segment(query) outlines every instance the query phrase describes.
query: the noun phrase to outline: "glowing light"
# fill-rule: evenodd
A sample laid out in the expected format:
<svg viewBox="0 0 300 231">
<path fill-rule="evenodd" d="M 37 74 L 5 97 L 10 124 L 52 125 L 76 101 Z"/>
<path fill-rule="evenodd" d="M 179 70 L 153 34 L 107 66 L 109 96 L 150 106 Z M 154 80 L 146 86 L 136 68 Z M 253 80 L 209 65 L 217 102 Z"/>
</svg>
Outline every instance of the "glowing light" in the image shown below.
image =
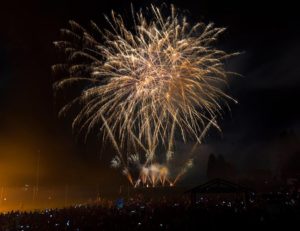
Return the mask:
<svg viewBox="0 0 300 231">
<path fill-rule="evenodd" d="M 81 84 L 82 90 L 80 94 L 62 108 L 59 114 L 63 115 L 77 105 L 81 105 L 81 109 L 74 119 L 72 125 L 78 133 L 85 132 L 85 138 L 98 125 L 103 138 L 111 141 L 116 151 L 116 155 L 112 157 L 111 166 L 117 168 L 122 168 L 123 173 L 134 186 L 141 184 L 148 186 L 164 185 L 167 181 L 171 187 L 192 166 L 193 150 L 188 154 L 181 170 L 174 174 L 172 170 L 173 161 L 176 156 L 174 151 L 175 137 L 185 142 L 191 140 L 199 145 L 208 129 L 212 126 L 219 129 L 216 119 L 222 112 L 222 104 L 229 100 L 234 100 L 223 91 L 221 86 L 226 85 L 229 73 L 224 68 L 224 60 L 236 54 L 229 54 L 214 47 L 213 43 L 226 28 L 216 28 L 211 24 L 198 23 L 192 26 L 187 22 L 187 18 L 179 16 L 176 10 L 172 5 L 170 16 L 164 17 L 159 8 L 152 5 L 147 10 L 147 19 L 142 12 L 136 13 L 132 10 L 134 27 L 131 31 L 126 25 L 122 17 L 113 11 L 110 18 L 106 17 L 111 29 L 102 31 L 95 23 L 91 22 L 93 31 L 88 31 L 74 21 L 70 21 L 71 29 L 63 29 L 64 40 L 55 42 L 56 46 L 64 51 L 67 56 L 67 63 L 53 66 L 55 71 L 61 68 L 69 73 L 67 77 L 56 82 L 54 87 L 58 91 L 77 84 Z M 134 169 L 138 169 L 138 174 L 134 174 Z M 148 14 L 153 16 L 148 21 Z"/>
</svg>

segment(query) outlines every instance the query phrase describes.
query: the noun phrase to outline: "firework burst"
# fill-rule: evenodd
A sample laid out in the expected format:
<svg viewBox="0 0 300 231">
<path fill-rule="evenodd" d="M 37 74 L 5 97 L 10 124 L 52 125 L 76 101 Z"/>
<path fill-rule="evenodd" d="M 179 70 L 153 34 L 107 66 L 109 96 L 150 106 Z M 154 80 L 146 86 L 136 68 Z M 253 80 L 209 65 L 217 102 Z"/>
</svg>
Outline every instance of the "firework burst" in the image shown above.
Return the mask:
<svg viewBox="0 0 300 231">
<path fill-rule="evenodd" d="M 227 84 L 229 72 L 224 70 L 224 61 L 234 55 L 215 48 L 213 44 L 225 29 L 215 27 L 211 24 L 198 23 L 192 26 L 188 23 L 186 18 L 178 15 L 174 7 L 170 8 L 170 16 L 164 17 L 160 9 L 153 5 L 145 11 L 151 15 L 150 19 L 146 18 L 143 12 L 133 13 L 133 30 L 126 26 L 122 17 L 114 12 L 107 19 L 110 29 L 99 28 L 95 23 L 91 22 L 92 30 L 88 31 L 74 21 L 70 21 L 70 29 L 62 29 L 64 40 L 55 42 L 56 46 L 65 52 L 67 59 L 66 63 L 53 66 L 54 70 L 61 68 L 68 72 L 67 78 L 63 78 L 55 83 L 55 90 L 64 89 L 75 83 L 81 84 L 82 90 L 79 95 L 61 109 L 60 114 L 64 114 L 74 106 L 80 104 L 81 108 L 73 121 L 72 128 L 80 132 L 84 131 L 87 136 L 93 128 L 98 126 L 104 139 L 109 139 L 113 144 L 116 150 L 116 156 L 112 158 L 111 166 L 123 168 L 123 172 L 133 182 L 131 170 L 133 165 L 138 169 L 138 177 L 136 182 L 151 183 L 155 185 L 157 181 L 164 182 L 169 178 L 169 169 L 174 156 L 175 133 L 177 139 L 181 139 L 185 142 L 190 139 L 199 144 L 209 127 L 213 126 L 219 129 L 216 119 L 222 112 L 222 105 L 228 101 L 233 99 L 224 92 L 221 87 Z M 192 159 L 189 155 L 186 166 L 192 166 Z M 175 179 L 185 171 L 181 170 Z"/>
</svg>

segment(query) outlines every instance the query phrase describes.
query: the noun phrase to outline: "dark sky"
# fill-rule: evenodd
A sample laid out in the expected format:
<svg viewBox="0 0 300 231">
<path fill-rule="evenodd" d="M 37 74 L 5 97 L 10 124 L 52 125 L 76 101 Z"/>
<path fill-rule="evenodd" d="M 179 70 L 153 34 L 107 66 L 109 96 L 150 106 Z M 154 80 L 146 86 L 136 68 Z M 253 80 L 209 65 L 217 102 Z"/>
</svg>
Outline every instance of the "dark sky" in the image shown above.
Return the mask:
<svg viewBox="0 0 300 231">
<path fill-rule="evenodd" d="M 104 187 L 116 187 L 123 179 L 119 172 L 109 169 L 104 159 L 113 151 L 107 146 L 101 155 L 96 139 L 90 139 L 85 146 L 73 136 L 67 119 L 57 119 L 57 109 L 54 102 L 52 88 L 54 78 L 50 66 L 58 62 L 57 52 L 51 43 L 59 38 L 59 29 L 67 26 L 68 19 L 73 19 L 86 27 L 91 19 L 103 25 L 103 14 L 109 14 L 111 9 L 130 15 L 130 1 L 113 0 L 105 1 L 100 0 L 70 1 L 57 0 L 45 1 L 11 1 L 1 2 L 0 13 L 0 162 L 0 184 L 11 185 L 34 184 L 37 158 L 40 154 L 40 164 L 41 184 L 48 185 L 63 184 L 93 184 L 98 183 Z M 253 168 L 267 168 L 277 171 L 279 162 L 298 150 L 295 141 L 299 140 L 300 120 L 299 100 L 300 96 L 300 22 L 296 5 L 287 1 L 273 1 L 269 4 L 258 1 L 221 1 L 179 0 L 165 2 L 174 4 L 186 12 L 190 21 L 214 22 L 218 26 L 224 26 L 228 28 L 218 44 L 227 51 L 240 51 L 244 54 L 231 60 L 228 66 L 230 70 L 241 73 L 243 77 L 231 79 L 229 93 L 239 101 L 238 105 L 231 104 L 232 112 L 226 112 L 220 123 L 224 134 L 212 132 L 206 140 L 206 144 L 199 150 L 199 157 L 195 167 L 189 177 L 197 181 L 204 175 L 207 156 L 211 152 L 224 155 L 227 159 L 236 164 L 241 172 Z M 133 0 L 135 7 L 146 6 L 150 3 L 161 3 L 162 1 L 153 1 Z M 287 136 L 290 141 L 286 141 L 282 136 Z"/>
</svg>

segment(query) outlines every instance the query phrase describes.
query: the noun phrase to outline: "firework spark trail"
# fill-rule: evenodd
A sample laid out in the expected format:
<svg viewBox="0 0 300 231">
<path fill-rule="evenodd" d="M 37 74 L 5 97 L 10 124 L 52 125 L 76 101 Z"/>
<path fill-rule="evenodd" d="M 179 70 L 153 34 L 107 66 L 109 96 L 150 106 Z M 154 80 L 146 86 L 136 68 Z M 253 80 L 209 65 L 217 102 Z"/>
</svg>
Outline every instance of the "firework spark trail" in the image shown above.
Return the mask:
<svg viewBox="0 0 300 231">
<path fill-rule="evenodd" d="M 117 152 L 120 162 L 123 163 L 123 166 L 126 166 L 125 162 L 121 152 L 120 151 L 117 143 L 104 117 L 101 114 L 101 118 L 103 121 L 103 123 L 107 130 L 110 138 Z M 125 167 L 123 170 L 123 172 L 131 184 L 134 185 L 131 175 L 127 167 Z"/>
<path fill-rule="evenodd" d="M 193 26 L 189 25 L 186 18 L 177 14 L 175 8 L 171 5 L 171 16 L 164 17 L 159 8 L 152 5 L 145 11 L 153 17 L 149 20 L 145 17 L 142 11 L 136 13 L 132 10 L 134 26 L 132 31 L 126 26 L 122 17 L 112 11 L 111 17 L 106 17 L 111 29 L 101 30 L 96 23 L 91 21 L 92 31 L 88 31 L 74 21 L 70 21 L 70 29 L 63 29 L 63 40 L 53 43 L 66 54 L 67 59 L 66 63 L 54 66 L 54 70 L 62 69 L 68 72 L 68 77 L 55 82 L 55 91 L 77 84 L 82 84 L 82 93 L 63 107 L 59 114 L 64 114 L 80 103 L 81 109 L 75 117 L 72 124 L 73 130 L 85 131 L 86 138 L 93 128 L 99 126 L 103 139 L 110 139 L 118 153 L 112 162 L 113 166 L 118 167 L 122 165 L 124 174 L 132 180 L 128 163 L 129 153 L 133 148 L 142 157 L 133 161 L 141 170 L 139 175 L 145 180 L 149 178 L 153 185 L 157 182 L 155 167 L 171 165 L 173 156 L 175 133 L 185 142 L 192 140 L 200 144 L 208 126 L 218 127 L 215 118 L 222 114 L 222 104 L 229 100 L 234 100 L 223 91 L 221 86 L 226 85 L 229 73 L 224 68 L 224 61 L 237 53 L 229 54 L 212 46 L 226 28 L 218 28 L 211 24 L 198 23 Z M 163 183 L 167 180 L 168 170 L 158 175 Z M 165 148 L 165 157 L 161 158 L 162 152 L 157 150 L 160 146 Z M 142 168 L 150 171 L 142 172 Z M 159 161 L 164 162 L 157 165 Z"/>
<path fill-rule="evenodd" d="M 193 165 L 193 161 L 195 153 L 196 148 L 202 143 L 196 142 L 193 146 L 188 155 L 187 160 L 183 165 L 183 166 L 174 179 L 174 180 L 173 184 L 175 185 L 178 181 Z M 198 140 L 202 141 L 209 129 L 212 125 L 217 126 L 216 123 L 215 119 L 213 118 L 207 125 L 200 136 Z M 219 127 L 218 128 L 219 130 Z"/>
</svg>

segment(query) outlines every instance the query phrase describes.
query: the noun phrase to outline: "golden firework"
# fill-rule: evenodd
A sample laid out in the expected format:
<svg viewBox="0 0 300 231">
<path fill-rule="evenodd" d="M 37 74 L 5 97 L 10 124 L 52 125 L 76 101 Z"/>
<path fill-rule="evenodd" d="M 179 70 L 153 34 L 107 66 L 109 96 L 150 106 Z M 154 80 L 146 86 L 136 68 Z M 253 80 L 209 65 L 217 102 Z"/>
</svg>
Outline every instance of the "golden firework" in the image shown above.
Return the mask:
<svg viewBox="0 0 300 231">
<path fill-rule="evenodd" d="M 68 76 L 55 83 L 55 90 L 63 89 L 75 83 L 79 83 L 83 86 L 80 94 L 61 109 L 60 113 L 64 114 L 75 105 L 80 104 L 82 108 L 73 120 L 73 128 L 88 135 L 92 129 L 98 126 L 104 139 L 109 138 L 115 147 L 117 154 L 112 161 L 112 167 L 122 167 L 125 175 L 133 182 L 130 171 L 132 165 L 138 166 L 139 171 L 138 179 L 142 180 L 145 185 L 148 181 L 154 185 L 158 178 L 165 182 L 169 173 L 169 166 L 174 156 L 174 150 L 175 136 L 185 142 L 190 138 L 199 144 L 209 127 L 214 126 L 218 128 L 216 117 L 222 113 L 222 106 L 229 99 L 234 100 L 221 89 L 227 84 L 229 72 L 224 69 L 224 61 L 237 53 L 229 54 L 212 46 L 218 37 L 225 29 L 216 27 L 212 24 L 198 23 L 194 25 L 190 25 L 185 17 L 180 16 L 172 5 L 170 16 L 164 17 L 159 8 L 152 5 L 146 11 L 152 18 L 145 17 L 143 11 L 137 13 L 133 12 L 133 27 L 126 26 L 122 16 L 112 11 L 111 17 L 105 17 L 111 28 L 103 30 L 91 21 L 92 30 L 88 31 L 75 22 L 70 20 L 70 29 L 63 29 L 64 40 L 55 42 L 56 46 L 64 51 L 67 56 L 67 63 L 54 66 L 54 71 L 61 67 L 68 72 Z M 192 166 L 190 155 L 186 166 Z"/>
</svg>

